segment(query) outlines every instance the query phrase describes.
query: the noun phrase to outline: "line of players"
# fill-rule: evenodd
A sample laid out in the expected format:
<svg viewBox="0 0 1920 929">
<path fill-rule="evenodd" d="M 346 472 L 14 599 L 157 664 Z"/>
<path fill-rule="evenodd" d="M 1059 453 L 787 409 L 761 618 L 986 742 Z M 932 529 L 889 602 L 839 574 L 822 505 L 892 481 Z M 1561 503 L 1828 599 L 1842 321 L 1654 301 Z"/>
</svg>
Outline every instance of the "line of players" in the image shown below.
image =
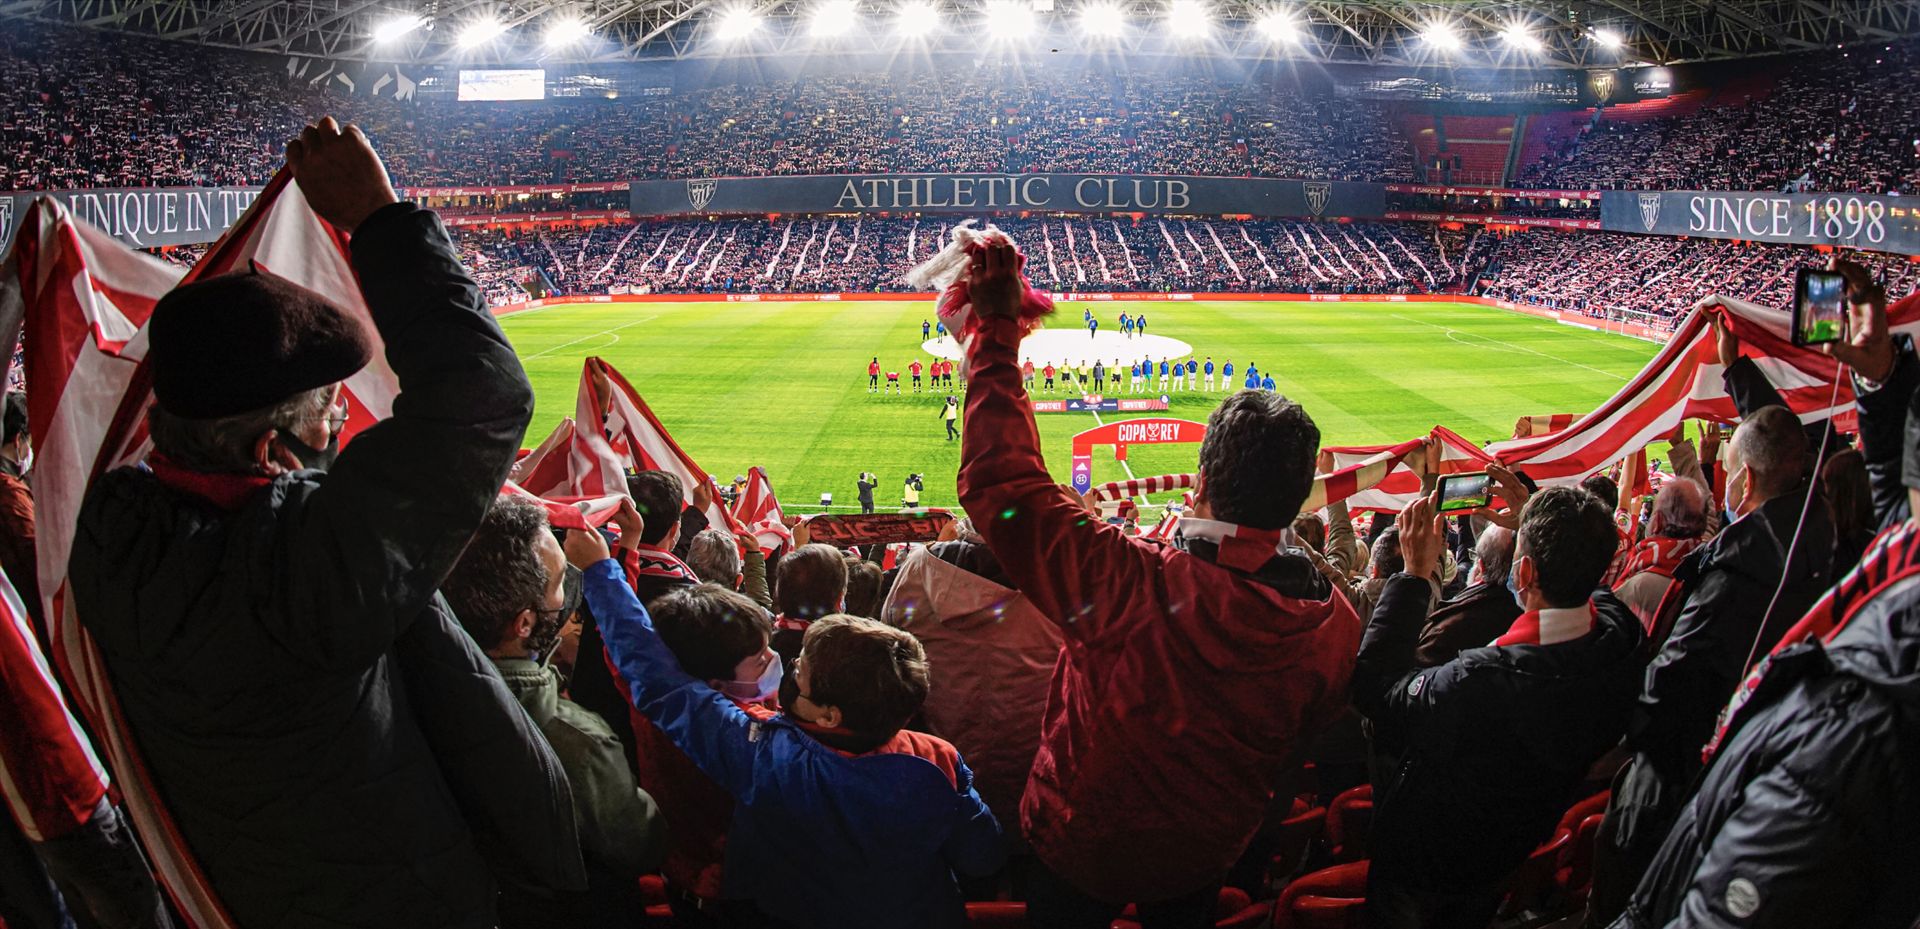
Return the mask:
<svg viewBox="0 0 1920 929">
<path fill-rule="evenodd" d="M 1037 367 L 1031 359 L 1022 363 L 1023 381 L 1030 394 L 1038 387 L 1050 393 L 1057 390 L 1086 393 L 1124 390 L 1131 393 L 1236 390 L 1235 367 L 1229 360 L 1217 368 L 1209 355 L 1203 363 L 1189 357 L 1182 363 L 1161 359 L 1157 366 L 1150 359 L 1133 363 L 1124 375 L 1119 370 L 1118 358 L 1111 367 L 1096 359 L 1090 366 L 1083 360 L 1076 366 L 1049 362 Z M 930 379 L 926 390 L 951 390 L 957 363 L 939 358 L 925 366 L 916 358 L 907 366 L 913 393 L 923 392 L 923 374 Z M 876 355 L 868 365 L 869 393 L 903 393 L 900 371 L 890 370 L 883 373 Z M 1277 387 L 1270 374 L 1262 374 L 1255 364 L 1248 363 L 1240 388 L 1273 390 Z"/>
<path fill-rule="evenodd" d="M 1123 336 L 1129 337 L 1146 334 L 1147 320 L 1144 312 L 1135 317 L 1123 312 L 1119 315 L 1118 322 Z M 1097 337 L 1099 321 L 1092 312 L 1090 307 L 1083 308 L 1083 320 L 1090 336 Z M 926 328 L 923 323 L 923 333 Z"/>
</svg>

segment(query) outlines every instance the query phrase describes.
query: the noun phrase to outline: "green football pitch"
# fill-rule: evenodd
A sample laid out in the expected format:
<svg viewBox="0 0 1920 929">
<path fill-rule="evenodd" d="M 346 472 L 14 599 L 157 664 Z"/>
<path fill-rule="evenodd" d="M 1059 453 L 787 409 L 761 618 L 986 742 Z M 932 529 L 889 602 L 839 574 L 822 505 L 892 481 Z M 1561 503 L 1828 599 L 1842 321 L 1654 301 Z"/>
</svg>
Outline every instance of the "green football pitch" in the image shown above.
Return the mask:
<svg viewBox="0 0 1920 929">
<path fill-rule="evenodd" d="M 925 475 L 924 505 L 953 506 L 960 443 L 947 441 L 939 415 L 944 393 L 870 395 L 865 367 L 877 355 L 885 371 L 932 360 L 921 347 L 920 321 L 931 317 L 931 302 L 563 304 L 519 313 L 501 319 L 536 388 L 537 409 L 526 443 L 537 444 L 575 405 L 584 357 L 602 356 L 626 376 L 683 448 L 722 482 L 756 464 L 765 468 L 784 504 L 801 511 L 830 491 L 836 504 L 854 503 L 856 474 L 867 469 L 881 477 L 880 503 L 894 502 L 908 472 Z M 1615 392 L 1655 354 L 1654 344 L 1488 307 L 1441 303 L 1104 302 L 1089 304 L 1107 332 L 1122 311 L 1148 314 L 1152 334 L 1188 342 L 1196 359 L 1256 364 L 1314 416 L 1327 446 L 1399 442 L 1442 424 L 1476 443 L 1508 438 L 1518 416 L 1587 412 Z M 1094 451 L 1094 482 L 1193 470 L 1197 445 L 1134 446 L 1126 463 L 1115 461 L 1110 447 Z M 1045 455 L 1057 479 L 1067 481 L 1072 435 L 1100 424 L 1093 413 L 1038 414 Z M 1170 411 L 1126 416 L 1165 416 L 1202 422 L 1228 391 L 1171 393 Z M 1078 326 L 1084 306 L 1063 303 L 1055 328 Z"/>
</svg>

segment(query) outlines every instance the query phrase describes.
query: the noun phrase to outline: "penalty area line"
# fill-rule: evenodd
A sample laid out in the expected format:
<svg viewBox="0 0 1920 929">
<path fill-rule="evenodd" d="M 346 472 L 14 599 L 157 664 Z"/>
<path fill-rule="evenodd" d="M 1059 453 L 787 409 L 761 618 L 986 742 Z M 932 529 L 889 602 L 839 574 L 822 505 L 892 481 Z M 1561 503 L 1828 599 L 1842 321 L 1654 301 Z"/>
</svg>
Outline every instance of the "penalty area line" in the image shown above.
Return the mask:
<svg viewBox="0 0 1920 929">
<path fill-rule="evenodd" d="M 614 334 L 626 328 L 659 318 L 656 314 L 572 340 L 531 355 L 523 356 L 523 361 L 537 359 L 582 342 Z M 615 344 L 619 337 L 615 334 Z"/>
</svg>

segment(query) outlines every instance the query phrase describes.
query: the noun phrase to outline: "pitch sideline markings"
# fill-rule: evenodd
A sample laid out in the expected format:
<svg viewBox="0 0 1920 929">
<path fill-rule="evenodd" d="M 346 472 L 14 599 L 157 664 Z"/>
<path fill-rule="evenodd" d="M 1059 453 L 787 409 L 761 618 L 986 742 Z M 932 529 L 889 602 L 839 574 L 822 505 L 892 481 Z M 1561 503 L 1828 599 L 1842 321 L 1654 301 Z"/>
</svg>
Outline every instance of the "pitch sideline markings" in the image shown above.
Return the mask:
<svg viewBox="0 0 1920 929">
<path fill-rule="evenodd" d="M 1450 339 L 1457 333 L 1503 345 L 1514 351 L 1527 353 L 1557 361 L 1625 382 L 1632 379 L 1581 363 L 1499 339 L 1408 317 L 1394 312 L 1395 318 L 1433 328 L 1442 329 Z M 1463 342 L 1459 344 L 1472 344 Z M 1457 342 L 1461 340 L 1452 339 Z"/>
<path fill-rule="evenodd" d="M 616 333 L 623 329 L 659 318 L 657 314 L 636 320 L 589 335 L 577 338 L 534 354 L 523 356 L 523 361 L 536 359 L 588 340 Z M 619 341 L 616 334 L 613 342 L 608 344 L 613 344 Z"/>
<path fill-rule="evenodd" d="M 1130 467 L 1129 461 L 1120 458 L 1120 462 L 1129 480 L 1135 480 L 1136 478 Z M 1089 410 L 1096 421 L 1096 426 L 1104 426 L 1104 422 L 1101 418 L 1096 410 Z M 1144 493 L 1139 496 L 1148 506 L 1152 505 L 1149 497 Z"/>
</svg>

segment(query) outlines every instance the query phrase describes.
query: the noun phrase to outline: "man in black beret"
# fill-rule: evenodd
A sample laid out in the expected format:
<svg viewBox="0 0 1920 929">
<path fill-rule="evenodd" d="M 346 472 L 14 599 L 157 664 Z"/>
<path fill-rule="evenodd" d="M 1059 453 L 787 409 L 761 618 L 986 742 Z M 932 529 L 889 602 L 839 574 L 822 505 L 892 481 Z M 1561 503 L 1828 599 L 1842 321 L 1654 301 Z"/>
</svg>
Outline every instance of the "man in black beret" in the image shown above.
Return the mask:
<svg viewBox="0 0 1920 929">
<path fill-rule="evenodd" d="M 156 788 L 224 909 L 243 927 L 488 927 L 496 924 L 492 870 L 542 887 L 584 887 L 568 786 L 551 751 L 436 592 L 497 495 L 532 411 L 533 395 L 523 370 L 434 213 L 397 199 L 380 160 L 359 130 L 324 119 L 287 146 L 297 186 L 319 218 L 351 235 L 351 264 L 400 389 L 389 418 L 365 429 L 342 451 L 342 382 L 370 362 L 376 343 L 370 328 L 325 297 L 257 267 L 180 287 L 159 302 L 148 327 L 155 402 L 148 419 L 153 449 L 144 466 L 108 472 L 88 489 L 76 529 L 70 578 L 76 617 L 91 631 Z"/>
</svg>

